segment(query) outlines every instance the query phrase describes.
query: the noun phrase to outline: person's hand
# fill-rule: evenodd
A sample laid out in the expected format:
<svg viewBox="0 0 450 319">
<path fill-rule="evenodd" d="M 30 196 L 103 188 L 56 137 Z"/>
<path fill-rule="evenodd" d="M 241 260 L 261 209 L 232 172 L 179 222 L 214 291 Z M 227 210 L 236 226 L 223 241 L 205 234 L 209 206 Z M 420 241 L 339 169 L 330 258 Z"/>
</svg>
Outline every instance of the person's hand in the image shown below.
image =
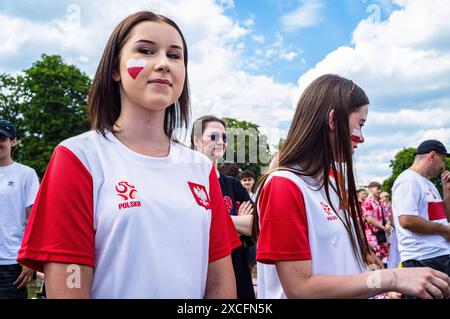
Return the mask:
<svg viewBox="0 0 450 319">
<path fill-rule="evenodd" d="M 239 206 L 238 213 L 237 215 L 239 216 L 252 215 L 253 213 L 253 204 L 251 201 L 248 201 L 244 202 Z"/>
<path fill-rule="evenodd" d="M 417 297 L 423 299 L 446 299 L 450 297 L 450 279 L 448 275 L 439 271 L 427 267 L 423 268 L 407 268 L 389 269 L 390 272 L 394 272 L 396 276 L 394 286 L 394 290 L 403 294 Z"/>
<path fill-rule="evenodd" d="M 17 279 L 13 284 L 18 289 L 24 288 L 25 287 L 33 280 L 33 276 L 34 270 L 26 266 L 22 265 L 22 271 L 21 273 Z"/>
<path fill-rule="evenodd" d="M 448 171 L 444 171 L 441 176 L 441 179 L 444 192 L 450 192 L 450 172 Z"/>
<path fill-rule="evenodd" d="M 391 224 L 386 224 L 385 227 L 385 232 L 389 235 L 391 234 L 392 228 Z"/>
<path fill-rule="evenodd" d="M 388 295 L 388 299 L 401 299 L 402 295 L 401 293 L 395 292 L 389 292 Z"/>
<path fill-rule="evenodd" d="M 384 263 L 377 257 L 375 253 L 371 250 L 367 255 L 366 259 L 368 264 L 371 266 L 376 268 L 377 269 L 384 269 Z"/>
</svg>

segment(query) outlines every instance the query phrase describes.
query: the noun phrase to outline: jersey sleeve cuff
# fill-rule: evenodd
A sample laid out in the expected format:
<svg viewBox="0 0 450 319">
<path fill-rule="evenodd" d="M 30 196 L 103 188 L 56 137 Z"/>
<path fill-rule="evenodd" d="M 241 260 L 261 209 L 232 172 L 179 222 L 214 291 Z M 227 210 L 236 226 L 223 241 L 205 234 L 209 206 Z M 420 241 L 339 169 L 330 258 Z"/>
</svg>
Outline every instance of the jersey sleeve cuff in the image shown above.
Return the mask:
<svg viewBox="0 0 450 319">
<path fill-rule="evenodd" d="M 44 264 L 50 262 L 70 264 L 76 264 L 88 266 L 95 268 L 95 263 L 93 258 L 89 256 L 77 255 L 71 252 L 42 252 L 32 251 L 28 249 L 25 253 L 21 252 L 18 257 L 17 261 L 21 264 L 40 272 L 44 272 Z"/>
<path fill-rule="evenodd" d="M 277 261 L 287 261 L 306 260 L 310 260 L 312 259 L 311 254 L 310 252 L 298 253 L 282 253 L 258 252 L 257 259 L 257 261 L 266 264 L 273 264 Z"/>
</svg>

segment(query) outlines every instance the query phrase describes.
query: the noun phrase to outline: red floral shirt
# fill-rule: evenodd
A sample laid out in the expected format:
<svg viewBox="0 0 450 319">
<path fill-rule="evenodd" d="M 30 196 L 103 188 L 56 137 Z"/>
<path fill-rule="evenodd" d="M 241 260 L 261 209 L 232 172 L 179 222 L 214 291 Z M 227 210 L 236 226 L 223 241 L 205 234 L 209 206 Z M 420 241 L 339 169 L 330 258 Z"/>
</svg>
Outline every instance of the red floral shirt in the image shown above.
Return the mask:
<svg viewBox="0 0 450 319">
<path fill-rule="evenodd" d="M 383 209 L 382 203 L 371 195 L 369 195 L 367 199 L 363 201 L 361 206 L 362 212 L 364 218 L 371 217 L 381 224 L 383 224 L 383 214 L 386 223 L 388 221 Z M 374 232 L 380 229 L 372 225 L 369 226 L 367 222 L 365 224 L 365 230 L 366 236 L 370 246 L 372 246 L 376 251 L 376 255 L 381 259 L 388 256 L 388 244 L 386 243 L 378 244 Z"/>
</svg>

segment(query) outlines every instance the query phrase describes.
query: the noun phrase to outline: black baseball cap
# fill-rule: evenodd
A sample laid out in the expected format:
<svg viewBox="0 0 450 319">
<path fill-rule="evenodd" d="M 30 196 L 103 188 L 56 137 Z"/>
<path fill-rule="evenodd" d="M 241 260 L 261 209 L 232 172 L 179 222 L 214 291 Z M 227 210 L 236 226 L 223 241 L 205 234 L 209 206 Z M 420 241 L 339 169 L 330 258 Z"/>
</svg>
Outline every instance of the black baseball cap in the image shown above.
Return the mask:
<svg viewBox="0 0 450 319">
<path fill-rule="evenodd" d="M 427 154 L 431 152 L 431 151 L 435 151 L 437 153 L 446 155 L 446 157 L 450 157 L 450 155 L 447 151 L 444 145 L 440 142 L 436 140 L 426 140 L 419 145 L 416 152 L 416 155 Z"/>
<path fill-rule="evenodd" d="M 17 134 L 16 128 L 15 125 L 10 122 L 6 120 L 0 119 L 0 135 L 2 135 L 11 138 L 16 138 Z"/>
</svg>

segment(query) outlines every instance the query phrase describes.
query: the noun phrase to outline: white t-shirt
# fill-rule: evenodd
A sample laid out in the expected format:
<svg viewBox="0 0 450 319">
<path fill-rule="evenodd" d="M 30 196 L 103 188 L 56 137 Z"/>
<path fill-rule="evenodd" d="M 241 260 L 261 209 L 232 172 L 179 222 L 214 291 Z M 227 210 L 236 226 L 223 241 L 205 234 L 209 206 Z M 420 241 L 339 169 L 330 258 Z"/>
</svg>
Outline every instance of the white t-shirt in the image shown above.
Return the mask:
<svg viewBox="0 0 450 319">
<path fill-rule="evenodd" d="M 129 149 L 110 133 L 105 137 L 93 131 L 63 141 L 55 150 L 39 191 L 26 231 L 19 257 L 20 262 L 41 271 L 44 262 L 56 262 L 87 265 L 94 268 L 91 298 L 204 298 L 208 263 L 229 255 L 232 249 L 241 245 L 231 219 L 226 210 L 216 173 L 210 160 L 203 155 L 176 143 L 171 143 L 169 155 L 163 158 L 144 156 Z"/>
<path fill-rule="evenodd" d="M 331 208 L 324 193 L 314 189 L 298 176 L 291 172 L 285 171 L 277 171 L 270 175 L 261 192 L 258 203 L 260 215 L 260 232 L 257 251 L 258 293 L 258 298 L 265 299 L 275 299 L 286 298 L 274 262 L 278 261 L 311 260 L 312 264 L 312 273 L 318 275 L 354 275 L 364 272 L 364 265 L 355 257 L 349 236 L 343 224 Z M 339 207 L 339 201 L 337 196 L 330 188 L 330 196 L 334 207 L 342 218 L 344 213 Z"/>
<path fill-rule="evenodd" d="M 445 207 L 438 191 L 433 183 L 413 170 L 409 169 L 400 174 L 397 178 L 392 189 L 392 204 L 394 219 L 398 240 L 398 245 L 401 261 L 414 260 L 421 260 L 449 254 L 449 243 L 442 236 L 436 235 L 425 235 L 414 233 L 401 227 L 399 223 L 399 216 L 404 215 L 418 216 L 428 221 L 448 225 L 445 212 Z"/>
<path fill-rule="evenodd" d="M 0 265 L 8 265 L 17 264 L 17 260 L 19 250 L 24 232 L 27 219 L 26 212 L 26 208 L 33 204 L 39 187 L 39 181 L 36 172 L 30 167 L 15 162 L 7 166 L 0 167 Z"/>
</svg>

